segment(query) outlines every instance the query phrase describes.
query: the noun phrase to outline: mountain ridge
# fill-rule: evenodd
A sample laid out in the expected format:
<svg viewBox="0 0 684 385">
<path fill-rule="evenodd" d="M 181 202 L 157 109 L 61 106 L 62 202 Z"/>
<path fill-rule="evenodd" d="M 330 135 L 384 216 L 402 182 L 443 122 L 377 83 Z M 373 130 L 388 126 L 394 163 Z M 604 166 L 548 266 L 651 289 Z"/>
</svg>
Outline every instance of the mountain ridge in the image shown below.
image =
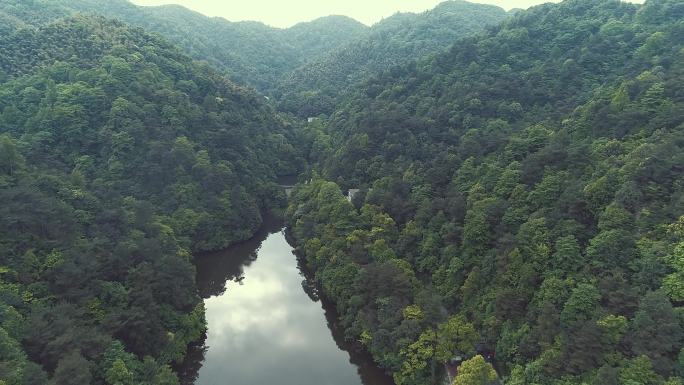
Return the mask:
<svg viewBox="0 0 684 385">
<path fill-rule="evenodd" d="M 322 18 L 313 22 L 304 23 L 288 33 L 288 29 L 283 30 L 271 27 L 259 22 L 230 22 L 222 18 L 211 18 L 181 6 L 166 6 L 144 7 L 135 5 L 126 0 L 109 1 L 101 0 L 35 0 L 29 3 L 15 0 L 2 0 L 0 4 L 0 13 L 4 9 L 11 14 L 25 15 L 22 20 L 30 25 L 38 25 L 76 13 L 93 13 L 119 19 L 130 24 L 148 29 L 158 33 L 181 47 L 195 59 L 206 60 L 229 75 L 234 82 L 251 86 L 264 92 L 279 77 L 302 60 L 298 52 L 314 54 L 345 41 L 350 41 L 363 32 L 366 27 L 359 23 L 346 23 L 342 29 L 338 19 Z M 315 39 L 327 22 L 333 22 L 329 29 L 335 32 L 314 44 Z M 307 34 L 307 27 L 317 28 Z"/>
<path fill-rule="evenodd" d="M 342 46 L 299 67 L 281 81 L 275 92 L 280 104 L 280 109 L 303 117 L 330 114 L 341 95 L 368 76 L 448 48 L 461 37 L 483 31 L 486 26 L 495 24 L 503 20 L 507 14 L 501 7 L 479 4 L 458 0 L 442 2 L 433 9 L 422 13 L 398 13 L 375 24 L 370 29 L 368 37 Z"/>
</svg>

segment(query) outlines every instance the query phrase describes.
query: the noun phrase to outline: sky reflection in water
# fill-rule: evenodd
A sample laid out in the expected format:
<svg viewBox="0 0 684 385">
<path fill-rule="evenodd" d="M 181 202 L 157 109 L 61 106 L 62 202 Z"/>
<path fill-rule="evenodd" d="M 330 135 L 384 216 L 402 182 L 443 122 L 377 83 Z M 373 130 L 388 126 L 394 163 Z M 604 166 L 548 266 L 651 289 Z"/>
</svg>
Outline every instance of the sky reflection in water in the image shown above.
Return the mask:
<svg viewBox="0 0 684 385">
<path fill-rule="evenodd" d="M 336 343 L 329 325 L 333 317 L 325 312 L 320 302 L 313 302 L 302 288 L 304 279 L 297 265 L 296 259 L 283 233 L 271 227 L 260 234 L 251 241 L 223 252 L 198 258 L 198 285 L 205 302 L 208 328 L 204 358 L 196 385 L 263 385 L 267 384 L 296 385 L 391 385 L 391 381 L 364 356 L 347 352 L 343 342 Z"/>
</svg>

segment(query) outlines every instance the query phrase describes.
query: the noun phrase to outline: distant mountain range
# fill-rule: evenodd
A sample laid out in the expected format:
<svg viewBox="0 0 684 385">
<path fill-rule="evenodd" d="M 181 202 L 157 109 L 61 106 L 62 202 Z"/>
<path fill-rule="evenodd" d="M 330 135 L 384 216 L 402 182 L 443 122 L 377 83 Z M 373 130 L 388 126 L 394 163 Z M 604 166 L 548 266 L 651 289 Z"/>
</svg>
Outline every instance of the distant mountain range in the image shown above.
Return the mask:
<svg viewBox="0 0 684 385">
<path fill-rule="evenodd" d="M 223 71 L 236 83 L 251 86 L 266 94 L 278 93 L 285 106 L 314 102 L 305 92 L 312 90 L 316 96 L 321 93 L 315 84 L 327 83 L 337 86 L 350 80 L 362 78 L 370 71 L 385 69 L 391 65 L 448 47 L 457 37 L 482 30 L 485 25 L 496 23 L 506 15 L 501 8 L 458 1 L 445 2 L 433 10 L 422 14 L 397 14 L 369 27 L 346 16 L 327 16 L 285 29 L 274 28 L 258 22 L 230 22 L 222 18 L 208 17 L 178 5 L 150 7 L 137 6 L 126 0 L 4 0 L 0 2 L 0 29 L 43 25 L 61 17 L 77 13 L 92 13 L 118 19 L 160 34 L 180 47 L 193 58 L 206 61 L 211 65 Z M 286 109 L 305 115 L 310 112 L 293 106 Z M 316 108 L 315 112 L 329 111 L 329 108 Z M 294 101 L 284 100 L 294 96 Z"/>
<path fill-rule="evenodd" d="M 373 75 L 407 63 L 432 53 L 440 52 L 453 44 L 460 38 L 484 31 L 487 26 L 493 26 L 507 17 L 507 13 L 497 6 L 477 4 L 457 0 L 443 2 L 434 9 L 420 14 L 408 13 L 398 13 L 372 26 L 365 37 L 340 46 L 300 66 L 280 82 L 275 92 L 279 99 L 281 110 L 301 116 L 312 116 L 322 113 L 331 114 L 340 97 L 359 82 Z"/>
<path fill-rule="evenodd" d="M 125 22 L 160 34 L 180 47 L 193 58 L 207 61 L 213 66 L 226 72 L 233 81 L 252 86 L 261 91 L 268 90 L 282 76 L 311 58 L 338 46 L 362 37 L 367 33 L 368 27 L 348 17 L 332 16 L 321 18 L 311 22 L 299 24 L 287 29 L 273 28 L 257 22 L 230 22 L 222 18 L 211 18 L 183 7 L 174 5 L 154 7 L 141 7 L 124 0 L 5 0 L 0 3 L 0 19 L 6 27 L 12 26 L 41 25 L 64 16 L 77 13 L 93 13 L 119 19 Z"/>
</svg>

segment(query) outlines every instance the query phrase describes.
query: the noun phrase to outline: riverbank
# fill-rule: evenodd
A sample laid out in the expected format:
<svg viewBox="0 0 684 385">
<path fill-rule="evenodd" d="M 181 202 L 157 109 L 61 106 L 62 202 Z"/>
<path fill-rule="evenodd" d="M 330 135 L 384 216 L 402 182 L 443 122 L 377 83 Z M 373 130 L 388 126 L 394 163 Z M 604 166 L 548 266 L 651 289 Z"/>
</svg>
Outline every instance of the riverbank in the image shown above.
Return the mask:
<svg viewBox="0 0 684 385">
<path fill-rule="evenodd" d="M 193 346 L 184 365 L 177 370 L 184 375 L 183 384 L 218 385 L 228 376 L 236 383 L 247 385 L 274 382 L 297 385 L 318 384 L 334 379 L 336 383 L 347 385 L 392 385 L 389 379 L 374 363 L 368 354 L 364 354 L 346 342 L 336 324 L 337 314 L 329 303 L 318 298 L 316 288 L 306 293 L 312 282 L 300 263 L 286 237 L 281 221 L 276 218 L 269 218 L 255 236 L 249 240 L 219 252 L 198 255 L 196 259 L 198 287 L 205 303 L 208 328 L 204 343 Z"/>
</svg>

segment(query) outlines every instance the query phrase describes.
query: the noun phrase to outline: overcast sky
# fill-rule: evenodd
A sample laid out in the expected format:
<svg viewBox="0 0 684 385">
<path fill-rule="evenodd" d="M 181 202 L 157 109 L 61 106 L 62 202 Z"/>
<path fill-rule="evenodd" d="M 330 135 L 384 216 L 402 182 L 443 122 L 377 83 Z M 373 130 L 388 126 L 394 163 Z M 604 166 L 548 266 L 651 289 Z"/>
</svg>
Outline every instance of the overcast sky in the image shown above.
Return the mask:
<svg viewBox="0 0 684 385">
<path fill-rule="evenodd" d="M 346 15 L 364 23 L 370 25 L 397 12 L 421 12 L 432 8 L 444 0 L 131 0 L 135 4 L 146 5 L 179 4 L 209 16 L 220 16 L 232 21 L 255 20 L 277 27 L 288 27 L 299 22 L 309 21 L 319 17 L 330 15 Z M 473 2 L 495 4 L 507 10 L 514 8 L 527 8 L 533 5 L 549 2 L 557 2 L 557 0 L 473 0 Z"/>
</svg>

